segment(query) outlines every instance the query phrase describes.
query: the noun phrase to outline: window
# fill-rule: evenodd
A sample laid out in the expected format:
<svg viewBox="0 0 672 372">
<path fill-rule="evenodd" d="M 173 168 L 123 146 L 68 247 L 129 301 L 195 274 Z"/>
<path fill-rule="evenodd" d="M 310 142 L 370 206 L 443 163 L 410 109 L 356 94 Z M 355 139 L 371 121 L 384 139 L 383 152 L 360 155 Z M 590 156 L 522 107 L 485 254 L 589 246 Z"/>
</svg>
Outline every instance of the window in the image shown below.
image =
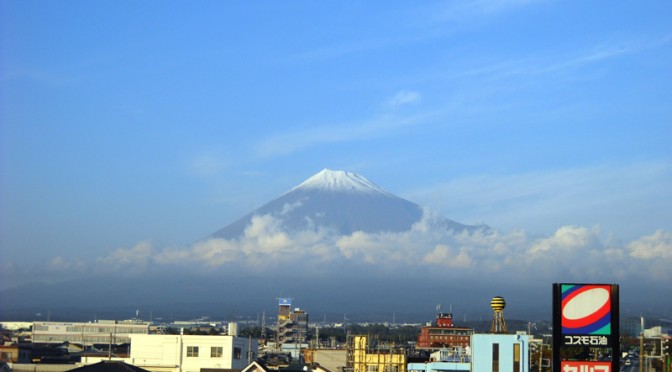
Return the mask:
<svg viewBox="0 0 672 372">
<path fill-rule="evenodd" d="M 497 343 L 493 343 L 492 346 L 492 372 L 499 372 L 499 344 Z"/>
<path fill-rule="evenodd" d="M 211 358 L 217 358 L 222 357 L 223 353 L 223 347 L 217 347 L 213 346 L 212 348 L 211 346 Z"/>
<path fill-rule="evenodd" d="M 513 371 L 515 372 L 519 372 L 521 367 L 521 346 L 518 342 L 513 345 Z"/>
<path fill-rule="evenodd" d="M 386 365 L 384 368 L 384 372 L 399 372 L 399 366 L 397 365 Z"/>
<path fill-rule="evenodd" d="M 379 369 L 377 365 L 367 365 L 367 372 L 378 372 Z"/>
<path fill-rule="evenodd" d="M 233 358 L 236 359 L 241 359 L 242 353 L 242 349 L 238 347 L 234 347 L 233 354 Z"/>
<path fill-rule="evenodd" d="M 199 351 L 199 347 L 197 346 L 187 346 L 187 357 L 198 357 Z"/>
</svg>

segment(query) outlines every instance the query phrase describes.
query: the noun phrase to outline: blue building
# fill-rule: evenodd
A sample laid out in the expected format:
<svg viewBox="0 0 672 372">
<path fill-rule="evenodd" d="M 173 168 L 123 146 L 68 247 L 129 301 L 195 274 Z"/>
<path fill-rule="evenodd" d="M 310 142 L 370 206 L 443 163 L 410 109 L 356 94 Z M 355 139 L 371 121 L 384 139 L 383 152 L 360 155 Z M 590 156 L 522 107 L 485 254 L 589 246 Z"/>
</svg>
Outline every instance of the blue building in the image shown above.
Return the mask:
<svg viewBox="0 0 672 372">
<path fill-rule="evenodd" d="M 472 334 L 471 339 L 471 347 L 463 350 L 452 350 L 444 349 L 432 354 L 432 358 L 427 363 L 408 363 L 407 372 L 459 372 L 468 371 L 529 372 L 529 335 L 497 334 Z"/>
</svg>

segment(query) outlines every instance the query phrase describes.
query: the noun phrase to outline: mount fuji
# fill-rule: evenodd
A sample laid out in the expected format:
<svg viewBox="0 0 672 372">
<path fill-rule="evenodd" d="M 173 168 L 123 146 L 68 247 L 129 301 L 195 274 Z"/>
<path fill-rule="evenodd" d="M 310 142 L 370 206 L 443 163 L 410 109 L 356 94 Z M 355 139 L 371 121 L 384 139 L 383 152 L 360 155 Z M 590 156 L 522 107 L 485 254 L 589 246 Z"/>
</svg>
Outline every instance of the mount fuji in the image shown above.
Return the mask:
<svg viewBox="0 0 672 372">
<path fill-rule="evenodd" d="M 280 221 L 283 230 L 290 233 L 308 230 L 326 229 L 338 235 L 349 235 L 358 231 L 368 233 L 391 232 L 400 232 L 410 230 L 414 224 L 423 220 L 424 210 L 419 205 L 389 193 L 359 174 L 344 171 L 324 169 L 292 189 L 229 225 L 213 233 L 210 238 L 234 239 L 243 235 L 246 227 L 250 225 L 254 216 L 269 215 Z M 440 216 L 434 223 L 443 228 L 455 232 L 470 231 L 487 227 L 480 225 L 476 226 L 466 225 Z"/>
</svg>

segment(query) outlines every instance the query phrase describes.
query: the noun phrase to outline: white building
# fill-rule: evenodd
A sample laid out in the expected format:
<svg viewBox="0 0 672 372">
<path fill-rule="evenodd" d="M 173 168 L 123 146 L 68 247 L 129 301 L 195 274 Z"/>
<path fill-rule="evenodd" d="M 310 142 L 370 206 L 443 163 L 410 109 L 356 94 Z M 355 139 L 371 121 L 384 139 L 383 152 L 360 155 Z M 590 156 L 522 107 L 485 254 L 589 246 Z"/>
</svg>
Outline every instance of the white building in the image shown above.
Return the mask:
<svg viewBox="0 0 672 372">
<path fill-rule="evenodd" d="M 84 346 L 90 346 L 94 344 L 117 344 L 130 343 L 130 334 L 148 334 L 150 325 L 144 322 L 132 320 L 128 321 L 100 320 L 94 323 L 64 322 L 49 322 L 37 321 L 32 323 L 32 341 L 36 343 L 61 343 L 66 342 L 82 344 Z"/>
<path fill-rule="evenodd" d="M 192 335 L 131 335 L 131 349 L 130 358 L 125 362 L 155 372 L 199 372 L 204 369 L 211 370 L 225 369 L 230 370 L 242 370 L 255 359 L 258 354 L 258 343 L 256 339 L 252 339 L 230 336 Z"/>
<path fill-rule="evenodd" d="M 17 322 L 9 321 L 11 322 L 3 321 L 1 322 L 0 323 L 0 328 L 13 331 L 17 331 L 23 329 L 28 329 L 33 326 L 33 322 Z"/>
</svg>

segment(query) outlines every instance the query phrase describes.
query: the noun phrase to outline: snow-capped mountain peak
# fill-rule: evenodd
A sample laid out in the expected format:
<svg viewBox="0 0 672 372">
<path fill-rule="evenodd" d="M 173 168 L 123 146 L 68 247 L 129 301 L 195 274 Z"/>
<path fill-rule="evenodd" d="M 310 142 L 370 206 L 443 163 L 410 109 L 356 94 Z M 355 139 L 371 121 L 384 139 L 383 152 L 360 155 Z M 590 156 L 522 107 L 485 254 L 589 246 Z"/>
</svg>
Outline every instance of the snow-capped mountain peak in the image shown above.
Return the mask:
<svg viewBox="0 0 672 372">
<path fill-rule="evenodd" d="M 217 238 L 236 239 L 245 235 L 255 216 L 266 216 L 272 219 L 282 231 L 292 234 L 303 231 L 314 231 L 318 229 L 341 235 L 349 235 L 358 231 L 368 233 L 408 231 L 424 217 L 423 207 L 385 191 L 362 176 L 351 172 L 324 169 L 297 186 L 229 225 L 215 232 L 211 236 Z M 435 222 L 448 230 L 458 231 L 471 230 L 481 227 L 464 225 L 446 218 L 440 218 Z"/>
<path fill-rule="evenodd" d="M 351 172 L 336 170 L 324 169 L 289 191 L 294 191 L 303 189 L 331 191 L 359 192 L 368 193 L 377 193 L 390 194 L 362 176 Z"/>
</svg>

